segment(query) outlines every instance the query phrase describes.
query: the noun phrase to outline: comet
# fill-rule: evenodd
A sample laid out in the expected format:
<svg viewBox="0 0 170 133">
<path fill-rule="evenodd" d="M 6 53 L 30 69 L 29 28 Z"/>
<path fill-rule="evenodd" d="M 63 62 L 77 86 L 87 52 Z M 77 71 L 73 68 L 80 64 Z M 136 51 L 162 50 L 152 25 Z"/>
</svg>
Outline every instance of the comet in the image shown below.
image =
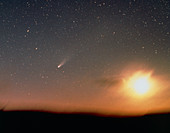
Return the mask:
<svg viewBox="0 0 170 133">
<path fill-rule="evenodd" d="M 68 58 L 67 58 L 63 59 L 63 60 L 57 67 L 58 69 L 62 67 L 68 60 Z"/>
</svg>

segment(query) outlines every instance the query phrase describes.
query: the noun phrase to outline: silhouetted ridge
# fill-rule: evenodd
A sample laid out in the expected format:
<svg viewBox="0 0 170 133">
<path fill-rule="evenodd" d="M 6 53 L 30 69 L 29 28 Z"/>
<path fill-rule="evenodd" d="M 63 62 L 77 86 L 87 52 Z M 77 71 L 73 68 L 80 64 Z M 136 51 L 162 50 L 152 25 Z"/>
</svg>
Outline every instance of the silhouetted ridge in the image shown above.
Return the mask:
<svg viewBox="0 0 170 133">
<path fill-rule="evenodd" d="M 170 132 L 170 114 L 156 114 L 148 115 L 137 117 L 132 117 L 122 118 L 111 116 L 104 117 L 102 116 L 98 116 L 94 114 L 78 113 L 79 114 L 71 113 L 72 114 L 67 113 L 63 113 L 57 114 L 45 112 L 22 111 L 3 112 L 1 110 L 0 114 L 1 120 L 0 118 L 1 130 L 3 132 L 36 132 L 61 132 L 67 131 L 71 132 L 75 131 L 79 132 L 83 131 L 90 132 L 94 131 L 115 132 L 120 131 L 125 132 L 129 131 L 140 132 L 148 133 L 146 132 L 160 132 L 158 133 L 166 132 Z"/>
</svg>

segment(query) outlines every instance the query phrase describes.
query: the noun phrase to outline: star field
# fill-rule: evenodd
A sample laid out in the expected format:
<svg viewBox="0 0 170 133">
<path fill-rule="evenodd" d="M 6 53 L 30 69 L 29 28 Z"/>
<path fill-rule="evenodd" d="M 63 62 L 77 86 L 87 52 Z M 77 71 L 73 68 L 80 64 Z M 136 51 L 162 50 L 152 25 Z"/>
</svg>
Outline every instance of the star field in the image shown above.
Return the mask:
<svg viewBox="0 0 170 133">
<path fill-rule="evenodd" d="M 2 105 L 8 104 L 9 108 L 15 106 L 22 106 L 24 102 L 32 104 L 37 103 L 48 103 L 54 105 L 60 104 L 67 105 L 81 105 L 88 106 L 90 105 L 103 106 L 95 100 L 102 95 L 103 87 L 97 85 L 96 80 L 106 77 L 113 77 L 119 75 L 123 69 L 130 64 L 135 63 L 150 69 L 154 69 L 156 73 L 168 76 L 170 75 L 170 4 L 168 0 L 149 1 L 131 0 L 124 1 L 114 0 L 68 0 L 0 0 L 0 35 L 0 88 Z"/>
</svg>

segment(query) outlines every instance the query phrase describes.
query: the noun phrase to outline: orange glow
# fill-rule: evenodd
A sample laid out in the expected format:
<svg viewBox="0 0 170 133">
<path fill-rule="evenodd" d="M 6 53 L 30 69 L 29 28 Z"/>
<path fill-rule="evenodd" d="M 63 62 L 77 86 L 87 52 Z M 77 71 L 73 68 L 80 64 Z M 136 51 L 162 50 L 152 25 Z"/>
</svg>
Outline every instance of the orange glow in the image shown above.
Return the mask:
<svg viewBox="0 0 170 133">
<path fill-rule="evenodd" d="M 150 74 L 145 75 L 147 74 L 137 73 L 135 74 L 129 79 L 128 83 L 128 87 L 133 89 L 137 94 L 142 95 L 148 92 L 151 86 L 150 78 Z"/>
<path fill-rule="evenodd" d="M 134 96 L 137 97 L 144 97 L 151 96 L 155 90 L 154 89 L 155 82 L 151 75 L 153 73 L 149 72 L 146 72 L 138 71 L 136 72 L 129 78 L 128 79 L 126 82 L 126 87 L 129 94 Z"/>
<path fill-rule="evenodd" d="M 149 77 L 140 77 L 134 81 L 133 87 L 138 94 L 143 94 L 147 93 L 147 92 L 150 88 L 150 84 L 148 78 Z"/>
</svg>

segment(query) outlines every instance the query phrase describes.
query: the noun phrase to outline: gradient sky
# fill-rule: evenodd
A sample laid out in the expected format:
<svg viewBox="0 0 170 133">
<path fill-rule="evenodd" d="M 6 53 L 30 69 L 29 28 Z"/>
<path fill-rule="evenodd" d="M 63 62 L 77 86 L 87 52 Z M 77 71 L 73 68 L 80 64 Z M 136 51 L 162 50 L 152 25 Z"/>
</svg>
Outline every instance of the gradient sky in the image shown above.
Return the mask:
<svg viewBox="0 0 170 133">
<path fill-rule="evenodd" d="M 170 0 L 0 0 L 0 107 L 7 109 L 39 109 L 61 111 L 79 111 L 77 110 L 110 111 L 113 113 L 142 112 L 147 111 L 170 110 L 170 85 L 168 81 L 170 80 Z M 155 94 L 148 98 L 138 99 L 129 95 L 123 88 L 122 81 L 137 71 L 152 72 L 152 75 L 157 82 Z"/>
</svg>

